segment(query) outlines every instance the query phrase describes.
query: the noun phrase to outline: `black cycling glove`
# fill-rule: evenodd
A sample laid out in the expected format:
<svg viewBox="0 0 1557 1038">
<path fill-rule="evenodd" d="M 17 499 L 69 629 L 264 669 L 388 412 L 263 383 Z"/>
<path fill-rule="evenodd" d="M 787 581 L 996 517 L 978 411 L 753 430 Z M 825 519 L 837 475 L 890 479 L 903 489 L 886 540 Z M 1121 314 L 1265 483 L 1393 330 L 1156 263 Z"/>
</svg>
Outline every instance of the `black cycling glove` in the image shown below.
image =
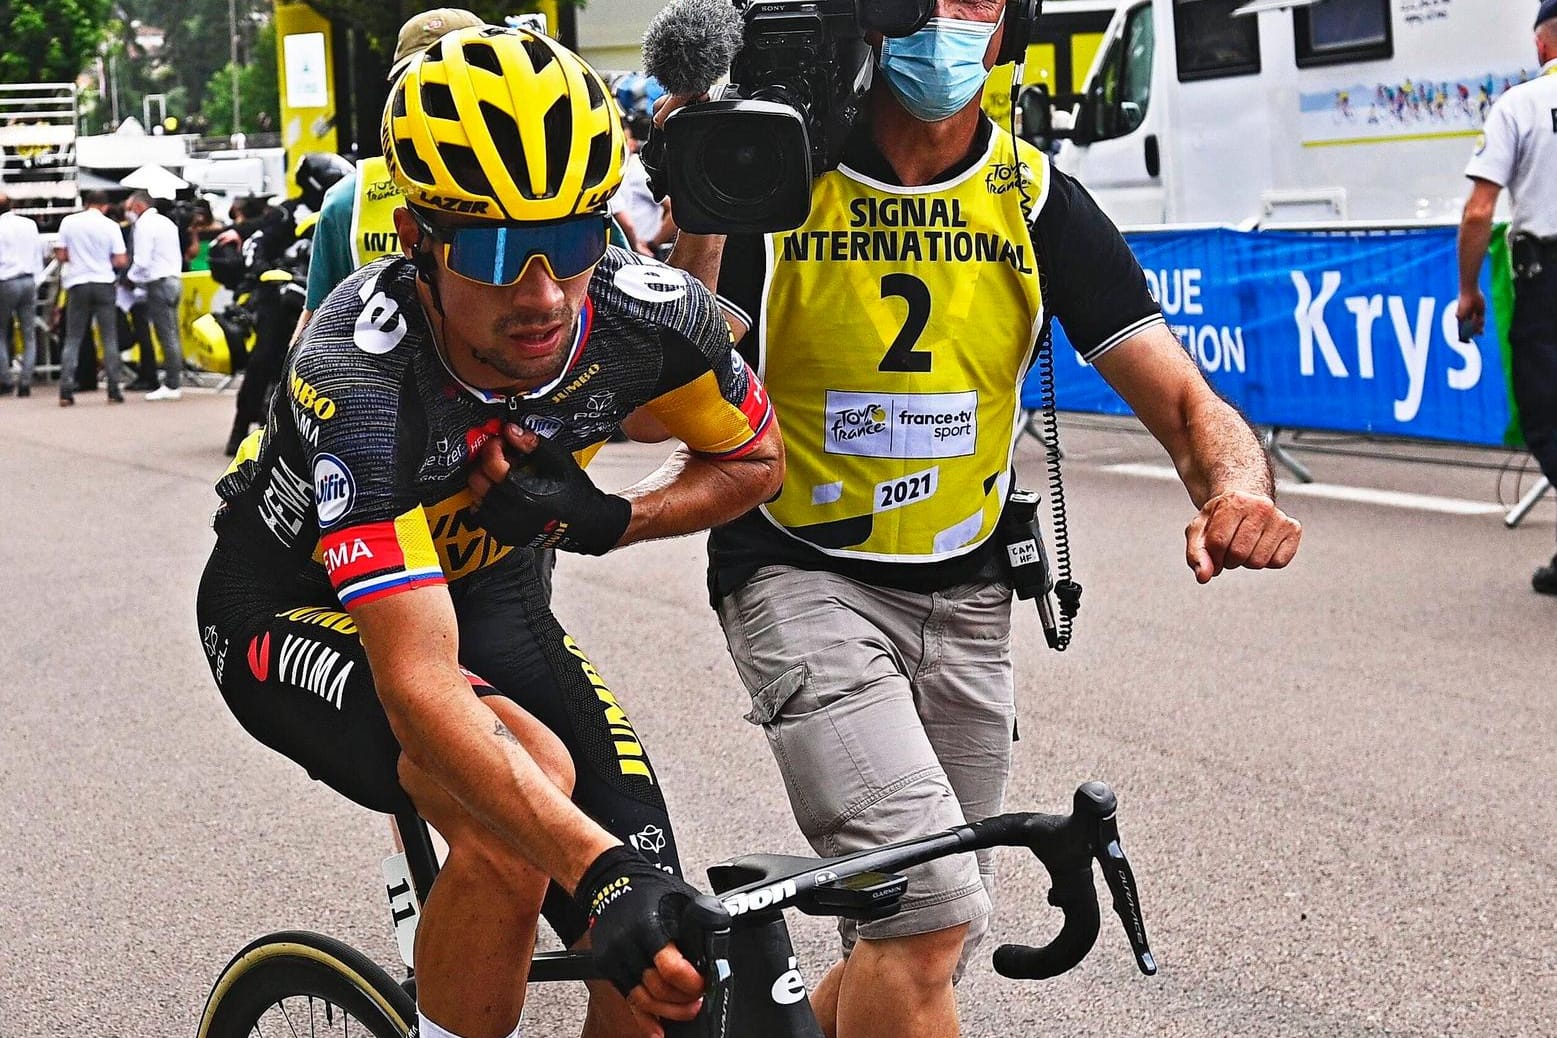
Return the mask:
<svg viewBox="0 0 1557 1038">
<path fill-rule="evenodd" d="M 506 479 L 492 486 L 475 515 L 476 521 L 503 544 L 533 549 L 549 548 L 591 555 L 603 555 L 620 543 L 632 516 L 632 505 L 622 496 L 605 493 L 595 486 L 569 451 L 542 437 L 538 446 L 526 456 L 505 448 L 511 468 Z"/>
<path fill-rule="evenodd" d="M 573 896 L 588 918 L 592 957 L 602 976 L 609 980 L 624 996 L 642 983 L 643 973 L 651 967 L 658 951 L 677 937 L 683 913 L 698 891 L 676 876 L 657 867 L 632 848 L 620 844 L 603 852 L 586 870 Z"/>
</svg>

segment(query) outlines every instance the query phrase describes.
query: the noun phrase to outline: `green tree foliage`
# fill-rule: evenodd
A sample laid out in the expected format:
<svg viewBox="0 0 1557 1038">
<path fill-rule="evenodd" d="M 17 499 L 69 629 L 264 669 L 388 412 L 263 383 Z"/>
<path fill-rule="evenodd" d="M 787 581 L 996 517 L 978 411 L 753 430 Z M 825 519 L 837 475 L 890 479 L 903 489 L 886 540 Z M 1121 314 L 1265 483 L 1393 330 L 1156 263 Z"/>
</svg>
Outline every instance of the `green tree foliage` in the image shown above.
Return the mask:
<svg viewBox="0 0 1557 1038">
<path fill-rule="evenodd" d="M 271 23 L 257 36 L 247 64 L 238 68 L 238 83 L 240 91 L 240 130 L 247 133 L 277 128 L 279 110 L 279 95 L 275 28 Z M 234 66 L 230 64 L 212 74 L 205 85 L 200 113 L 205 132 L 216 135 L 232 134 L 233 84 Z"/>
<path fill-rule="evenodd" d="M 0 82 L 9 83 L 74 80 L 91 61 L 105 33 L 111 12 L 111 0 L 0 0 L 0 26 L 4 27 L 4 44 L 0 51 Z"/>
<path fill-rule="evenodd" d="M 163 87 L 182 86 L 186 92 L 190 114 L 207 109 L 205 93 L 219 71 L 231 62 L 232 40 L 227 4 L 218 0 L 120 0 L 126 15 L 142 23 L 162 28 L 167 34 L 156 61 L 167 69 L 172 81 Z M 235 7 L 239 66 L 253 66 L 266 61 L 270 66 L 270 93 L 274 95 L 274 29 L 272 21 L 273 0 L 237 0 Z M 231 73 L 226 77 L 227 88 L 226 122 L 231 123 Z M 256 49 L 267 34 L 270 38 L 268 57 L 263 57 Z M 249 108 L 249 83 L 241 82 L 245 108 Z M 274 100 L 265 102 L 273 117 L 276 109 Z"/>
</svg>

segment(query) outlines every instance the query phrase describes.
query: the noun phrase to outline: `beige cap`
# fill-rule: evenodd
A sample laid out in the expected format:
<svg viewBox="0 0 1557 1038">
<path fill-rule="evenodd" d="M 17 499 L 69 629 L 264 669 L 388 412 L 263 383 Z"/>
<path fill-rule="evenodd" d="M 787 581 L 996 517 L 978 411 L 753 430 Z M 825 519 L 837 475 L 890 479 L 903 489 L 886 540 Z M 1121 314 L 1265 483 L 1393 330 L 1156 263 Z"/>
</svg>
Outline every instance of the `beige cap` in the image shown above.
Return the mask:
<svg viewBox="0 0 1557 1038">
<path fill-rule="evenodd" d="M 406 21 L 399 31 L 393 62 L 388 75 L 389 80 L 395 79 L 411 60 L 446 34 L 456 30 L 485 24 L 483 20 L 468 10 L 447 8 L 438 8 L 415 15 Z"/>
</svg>

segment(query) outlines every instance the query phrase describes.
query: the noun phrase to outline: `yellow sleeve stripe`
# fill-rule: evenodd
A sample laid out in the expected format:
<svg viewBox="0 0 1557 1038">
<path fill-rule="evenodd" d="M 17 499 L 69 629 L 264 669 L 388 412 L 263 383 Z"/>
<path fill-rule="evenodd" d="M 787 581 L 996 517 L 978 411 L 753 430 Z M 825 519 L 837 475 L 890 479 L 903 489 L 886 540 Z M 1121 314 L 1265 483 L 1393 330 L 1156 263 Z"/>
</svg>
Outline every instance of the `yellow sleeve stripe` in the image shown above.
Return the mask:
<svg viewBox="0 0 1557 1038">
<path fill-rule="evenodd" d="M 716 375 L 710 370 L 686 384 L 663 394 L 646 405 L 671 434 L 675 435 L 694 451 L 711 455 L 731 455 L 750 445 L 766 427 L 771 417 L 771 410 L 764 393 L 755 387 L 755 376 L 748 377 L 754 391 L 749 391 L 744 408 L 730 401 L 722 394 Z"/>
<path fill-rule="evenodd" d="M 394 521 L 397 540 L 404 557 L 406 570 L 441 569 L 440 559 L 432 541 L 426 514 L 422 506 L 418 505 L 397 517 Z"/>
</svg>

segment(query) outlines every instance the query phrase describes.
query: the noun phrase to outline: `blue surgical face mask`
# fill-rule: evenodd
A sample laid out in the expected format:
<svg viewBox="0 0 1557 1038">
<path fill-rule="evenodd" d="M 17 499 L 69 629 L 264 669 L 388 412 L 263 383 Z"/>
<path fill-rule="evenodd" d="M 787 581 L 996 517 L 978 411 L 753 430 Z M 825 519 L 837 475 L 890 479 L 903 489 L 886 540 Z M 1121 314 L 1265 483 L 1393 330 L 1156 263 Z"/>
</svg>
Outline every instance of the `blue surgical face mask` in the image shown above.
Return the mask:
<svg viewBox="0 0 1557 1038">
<path fill-rule="evenodd" d="M 983 61 L 988 43 L 998 24 L 949 18 L 933 18 L 920 30 L 907 37 L 883 39 L 879 66 L 892 92 L 911 115 L 924 122 L 939 122 L 960 111 L 977 94 L 988 74 Z"/>
</svg>

